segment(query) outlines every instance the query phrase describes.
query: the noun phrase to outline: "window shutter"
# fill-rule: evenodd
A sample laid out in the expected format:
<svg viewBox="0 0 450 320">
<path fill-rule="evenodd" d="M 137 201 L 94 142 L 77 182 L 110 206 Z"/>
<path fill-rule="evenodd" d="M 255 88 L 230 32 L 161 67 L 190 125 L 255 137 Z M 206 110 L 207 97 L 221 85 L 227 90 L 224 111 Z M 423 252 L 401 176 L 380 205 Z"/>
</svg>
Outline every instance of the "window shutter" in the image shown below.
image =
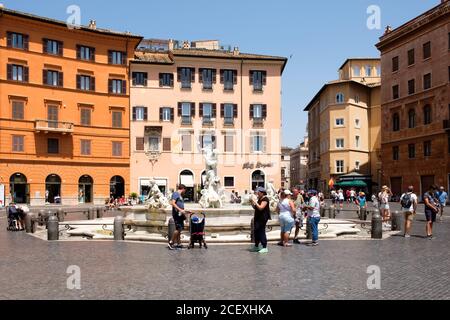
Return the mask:
<svg viewBox="0 0 450 320">
<path fill-rule="evenodd" d="M 199 106 L 199 117 L 203 117 L 203 108 L 204 104 L 202 103 L 200 103 Z"/>
<path fill-rule="evenodd" d="M 267 85 L 267 73 L 265 70 L 262 74 L 262 82 L 264 86 Z"/>
<path fill-rule="evenodd" d="M 175 115 L 174 110 L 176 109 L 172 108 L 169 110 L 171 110 L 170 119 L 171 117 L 171 122 L 174 122 L 174 117 Z"/>
<path fill-rule="evenodd" d="M 177 82 L 181 82 L 181 68 L 177 68 Z"/>
<path fill-rule="evenodd" d="M 217 104 L 213 103 L 215 104 L 212 104 L 212 118 L 216 118 L 217 116 Z"/>
<path fill-rule="evenodd" d="M 217 70 L 215 69 L 213 70 L 212 71 L 212 78 L 213 84 L 216 84 L 217 82 Z"/>
<path fill-rule="evenodd" d="M 254 152 L 254 136 L 250 136 L 250 151 L 253 152 Z"/>
<path fill-rule="evenodd" d="M 23 67 L 23 71 L 24 75 L 23 76 L 24 82 L 29 82 L 29 67 Z"/>
<path fill-rule="evenodd" d="M 12 80 L 12 76 L 13 72 L 12 73 L 13 66 L 11 64 L 7 64 L 7 78 L 8 80 Z"/>
<path fill-rule="evenodd" d="M 81 46 L 79 45 L 77 45 L 76 48 L 77 51 L 76 54 L 77 59 L 81 59 Z"/>
<path fill-rule="evenodd" d="M 110 50 L 108 50 L 108 64 L 112 64 L 113 62 L 113 52 Z"/>
<path fill-rule="evenodd" d="M 220 105 L 221 109 L 221 118 L 224 118 L 225 116 L 225 104 L 222 104 Z"/>
<path fill-rule="evenodd" d="M 49 40 L 45 38 L 43 38 L 43 53 L 48 53 L 47 46 L 47 44 Z"/>
<path fill-rule="evenodd" d="M 161 108 L 159 110 L 159 117 L 160 121 L 163 121 L 163 110 L 165 109 Z"/>
<path fill-rule="evenodd" d="M 138 108 L 134 107 L 132 109 L 132 120 L 135 121 L 137 120 L 137 109 Z"/>
<path fill-rule="evenodd" d="M 95 81 L 95 77 L 90 77 L 91 85 L 91 91 L 95 91 L 96 89 Z"/>
<path fill-rule="evenodd" d="M 76 75 L 76 85 L 77 89 L 81 89 L 81 77 L 80 75 Z"/>
<path fill-rule="evenodd" d="M 23 35 L 23 44 L 24 50 L 29 50 L 29 36 L 27 35 Z"/>
<path fill-rule="evenodd" d="M 64 85 L 63 72 L 59 72 L 58 77 L 58 85 L 61 87 L 65 86 Z"/>
<path fill-rule="evenodd" d="M 12 34 L 11 32 L 7 32 L 7 47 L 12 47 Z"/>
<path fill-rule="evenodd" d="M 172 74 L 170 74 L 170 86 L 173 87 L 174 85 L 174 75 Z"/>
<path fill-rule="evenodd" d="M 159 86 L 162 87 L 163 87 L 163 75 L 161 72 L 159 75 Z"/>
<path fill-rule="evenodd" d="M 182 115 L 182 104 L 180 101 L 178 104 L 178 116 L 181 117 Z"/>
<path fill-rule="evenodd" d="M 224 73 L 225 71 L 224 70 L 220 70 L 220 84 L 223 84 L 224 82 Z"/>
<path fill-rule="evenodd" d="M 127 52 L 122 52 L 122 59 L 121 63 L 122 65 L 126 65 L 127 59 Z"/>
<path fill-rule="evenodd" d="M 267 117 L 267 105 L 265 104 L 263 105 L 262 106 L 262 116 L 265 120 Z"/>
<path fill-rule="evenodd" d="M 61 57 L 63 54 L 63 49 L 64 43 L 62 42 L 58 42 L 58 53 Z"/>
<path fill-rule="evenodd" d="M 195 103 L 191 103 L 191 117 L 195 117 L 196 116 L 196 112 Z"/>
<path fill-rule="evenodd" d="M 108 92 L 111 93 L 113 92 L 113 81 L 112 79 L 108 79 Z"/>
<path fill-rule="evenodd" d="M 201 69 L 203 68 L 199 69 L 199 82 L 202 83 L 203 81 L 203 73 L 205 69 Z"/>
<path fill-rule="evenodd" d="M 238 105 L 236 104 L 233 105 L 234 118 L 237 118 L 238 116 Z"/>
<path fill-rule="evenodd" d="M 250 111 L 249 115 L 250 119 L 253 119 L 254 117 L 254 106 L 252 103 L 250 106 Z"/>
<path fill-rule="evenodd" d="M 127 82 L 124 80 L 121 81 L 122 85 L 122 94 L 126 95 L 127 93 Z"/>
<path fill-rule="evenodd" d="M 237 70 L 234 70 L 233 73 L 233 77 L 234 83 L 236 86 L 237 82 Z"/>
<path fill-rule="evenodd" d="M 43 72 L 43 84 L 46 85 L 47 85 L 47 81 L 48 79 L 47 74 L 47 70 L 44 69 Z"/>
<path fill-rule="evenodd" d="M 191 68 L 191 82 L 194 83 L 195 83 L 195 68 Z"/>
<path fill-rule="evenodd" d="M 148 109 L 146 106 L 144 109 L 144 120 L 147 121 L 148 119 Z"/>
<path fill-rule="evenodd" d="M 136 137 L 136 151 L 144 151 L 144 137 Z"/>
<path fill-rule="evenodd" d="M 254 71 L 250 71 L 249 76 L 249 85 L 253 85 L 253 83 Z"/>
<path fill-rule="evenodd" d="M 91 61 L 95 61 L 95 48 L 90 48 L 90 59 Z"/>
<path fill-rule="evenodd" d="M 168 152 L 172 151 L 171 150 L 171 138 L 163 138 L 163 151 Z"/>
</svg>

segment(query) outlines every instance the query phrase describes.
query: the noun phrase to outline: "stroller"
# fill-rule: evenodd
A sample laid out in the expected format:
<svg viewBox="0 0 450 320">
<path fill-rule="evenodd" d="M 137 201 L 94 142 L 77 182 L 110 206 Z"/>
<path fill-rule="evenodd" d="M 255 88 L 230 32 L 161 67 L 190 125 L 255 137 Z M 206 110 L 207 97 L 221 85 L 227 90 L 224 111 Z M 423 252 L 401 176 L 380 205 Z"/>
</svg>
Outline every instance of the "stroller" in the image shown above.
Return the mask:
<svg viewBox="0 0 450 320">
<path fill-rule="evenodd" d="M 191 213 L 190 218 L 190 240 L 189 249 L 191 249 L 195 248 L 195 243 L 198 242 L 200 246 L 200 250 L 201 249 L 203 245 L 205 249 L 208 249 L 208 247 L 205 240 L 205 230 L 204 232 L 205 227 L 206 215 L 203 213 L 199 214 L 193 213 Z"/>
</svg>

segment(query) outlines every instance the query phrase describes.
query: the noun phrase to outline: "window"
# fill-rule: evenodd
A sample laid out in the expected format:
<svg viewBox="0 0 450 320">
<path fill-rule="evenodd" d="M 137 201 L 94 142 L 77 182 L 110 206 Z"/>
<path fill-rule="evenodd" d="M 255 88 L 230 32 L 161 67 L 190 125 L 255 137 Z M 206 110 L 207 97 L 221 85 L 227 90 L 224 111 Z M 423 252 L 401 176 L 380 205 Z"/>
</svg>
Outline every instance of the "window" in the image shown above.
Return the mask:
<svg viewBox="0 0 450 320">
<path fill-rule="evenodd" d="M 111 49 L 108 53 L 108 60 L 109 64 L 118 65 L 125 65 L 126 63 L 126 54 L 125 52 L 117 51 L 111 51 Z"/>
<path fill-rule="evenodd" d="M 91 116 L 92 110 L 89 108 L 83 108 L 80 110 L 81 114 L 81 121 L 80 121 L 82 126 L 91 126 Z"/>
<path fill-rule="evenodd" d="M 48 148 L 47 153 L 50 154 L 58 154 L 59 152 L 59 139 L 49 138 L 48 141 Z"/>
<path fill-rule="evenodd" d="M 355 139 L 355 145 L 358 150 L 360 147 L 360 136 L 356 136 Z"/>
<path fill-rule="evenodd" d="M 358 104 L 360 103 L 360 99 L 359 95 L 356 95 L 354 99 L 355 103 Z"/>
<path fill-rule="evenodd" d="M 336 139 L 336 148 L 341 149 L 345 148 L 344 147 L 344 139 Z"/>
<path fill-rule="evenodd" d="M 58 86 L 62 87 L 63 85 L 63 73 L 61 72 L 50 70 L 44 70 L 43 73 L 43 84 L 51 86 Z"/>
<path fill-rule="evenodd" d="M 173 112 L 172 108 L 165 107 L 161 109 L 160 118 L 160 120 L 165 122 L 169 122 L 173 121 Z"/>
<path fill-rule="evenodd" d="M 415 144 L 409 144 L 408 147 L 408 151 L 409 159 L 411 159 L 415 158 Z"/>
<path fill-rule="evenodd" d="M 250 71 L 250 85 L 253 85 L 253 90 L 256 91 L 261 91 L 263 90 L 263 86 L 266 85 L 267 73 L 266 71 Z"/>
<path fill-rule="evenodd" d="M 148 139 L 148 150 L 154 152 L 159 152 L 160 150 L 160 137 L 156 136 L 149 136 Z"/>
<path fill-rule="evenodd" d="M 21 65 L 8 64 L 7 67 L 7 79 L 10 80 L 24 82 L 28 82 L 29 78 L 29 68 Z"/>
<path fill-rule="evenodd" d="M 149 75 L 145 72 L 133 72 L 132 75 L 132 85 L 135 86 L 147 86 L 148 76 Z"/>
<path fill-rule="evenodd" d="M 423 58 L 424 60 L 430 58 L 431 58 L 431 42 L 428 42 L 423 45 Z"/>
<path fill-rule="evenodd" d="M 24 152 L 24 136 L 14 135 L 12 137 L 12 151 L 15 152 Z"/>
<path fill-rule="evenodd" d="M 91 61 L 95 61 L 95 48 L 85 46 L 77 45 L 77 59 L 82 60 Z"/>
<path fill-rule="evenodd" d="M 202 82 L 203 86 L 203 90 L 211 90 L 213 87 L 213 83 L 216 83 L 216 70 L 214 69 L 200 69 L 200 82 Z"/>
<path fill-rule="evenodd" d="M 396 100 L 394 99 L 399 99 L 399 85 L 394 85 L 392 88 L 393 99 Z"/>
<path fill-rule="evenodd" d="M 361 75 L 361 70 L 359 66 L 354 66 L 353 69 L 353 76 L 356 77 L 360 77 Z"/>
<path fill-rule="evenodd" d="M 377 76 L 380 77 L 381 77 L 381 66 L 377 66 L 376 71 L 377 69 Z"/>
<path fill-rule="evenodd" d="M 112 155 L 118 157 L 122 156 L 122 142 L 112 142 Z"/>
<path fill-rule="evenodd" d="M 355 170 L 358 171 L 360 170 L 360 161 L 356 161 L 355 164 Z"/>
<path fill-rule="evenodd" d="M 63 43 L 59 41 L 47 39 L 44 39 L 43 46 L 43 52 L 47 54 L 56 55 L 58 55 L 62 56 L 63 50 Z"/>
<path fill-rule="evenodd" d="M 124 80 L 112 79 L 110 79 L 108 80 L 109 84 L 109 93 L 116 94 L 126 94 L 126 81 Z"/>
<path fill-rule="evenodd" d="M 224 90 L 227 91 L 233 91 L 234 89 L 234 85 L 237 84 L 237 71 L 235 70 L 221 70 L 221 83 L 224 84 Z"/>
<path fill-rule="evenodd" d="M 266 152 L 264 151 L 265 147 L 264 145 L 265 143 L 265 137 L 261 135 L 258 134 L 252 137 L 252 144 L 253 144 L 252 148 L 252 152 Z"/>
<path fill-rule="evenodd" d="M 213 114 L 213 109 L 212 104 L 208 103 L 204 103 L 206 104 L 202 104 L 201 109 L 202 107 L 202 113 L 203 123 L 210 123 L 212 122 Z"/>
<path fill-rule="evenodd" d="M 171 150 L 171 138 L 163 138 L 163 151 L 166 152 L 170 152 Z"/>
<path fill-rule="evenodd" d="M 393 129 L 394 132 L 399 131 L 400 131 L 400 117 L 398 113 L 394 113 L 392 117 Z"/>
<path fill-rule="evenodd" d="M 408 94 L 411 95 L 415 93 L 415 79 L 412 79 L 408 81 Z"/>
<path fill-rule="evenodd" d="M 344 103 L 344 94 L 340 93 L 339 92 L 336 96 L 336 103 L 338 104 L 340 104 Z"/>
<path fill-rule="evenodd" d="M 224 183 L 225 187 L 229 188 L 233 188 L 235 186 L 234 181 L 234 177 L 224 177 Z"/>
<path fill-rule="evenodd" d="M 342 160 L 337 160 L 336 163 L 336 173 L 344 173 L 344 161 Z"/>
<path fill-rule="evenodd" d="M 190 103 L 182 103 L 181 110 L 182 124 L 191 124 L 192 110 L 192 104 Z"/>
<path fill-rule="evenodd" d="M 399 69 L 399 57 L 397 56 L 393 58 L 392 59 L 392 72 L 397 72 Z"/>
<path fill-rule="evenodd" d="M 416 50 L 412 49 L 408 51 L 408 66 L 414 65 L 415 63 L 415 51 Z"/>
<path fill-rule="evenodd" d="M 424 108 L 424 125 L 428 125 L 432 123 L 432 110 L 430 105 L 426 105 Z"/>
<path fill-rule="evenodd" d="M 394 161 L 398 161 L 399 159 L 399 148 L 400 147 L 397 146 L 393 147 L 393 159 Z"/>
<path fill-rule="evenodd" d="M 189 134 L 183 134 L 182 137 L 182 152 L 192 152 L 192 136 Z"/>
<path fill-rule="evenodd" d="M 224 152 L 225 152 L 229 153 L 234 152 L 234 136 L 232 135 L 224 135 Z"/>
<path fill-rule="evenodd" d="M 355 128 L 360 128 L 360 119 L 355 119 Z"/>
<path fill-rule="evenodd" d="M 337 118 L 336 121 L 336 126 L 344 126 L 344 118 Z"/>
<path fill-rule="evenodd" d="M 47 108 L 47 113 L 48 127 L 53 128 L 58 128 L 59 114 L 59 106 L 53 105 L 48 105 Z"/>
<path fill-rule="evenodd" d="M 24 118 L 24 104 L 26 104 L 22 101 L 13 101 L 12 104 L 12 119 L 17 120 L 23 120 Z"/>
<path fill-rule="evenodd" d="M 424 156 L 426 157 L 430 157 L 432 153 L 432 142 L 430 141 L 425 141 L 424 144 Z"/>
<path fill-rule="evenodd" d="M 21 49 L 24 50 L 28 50 L 29 39 L 28 35 L 26 35 L 18 33 L 8 32 L 7 35 L 7 46 L 11 48 Z"/>
<path fill-rule="evenodd" d="M 112 127 L 115 128 L 122 128 L 122 112 L 120 111 L 113 111 L 112 114 Z"/>
<path fill-rule="evenodd" d="M 366 75 L 367 77 L 371 77 L 372 75 L 372 66 L 366 66 Z"/>
<path fill-rule="evenodd" d="M 408 128 L 415 128 L 416 124 L 416 115 L 414 110 L 409 110 L 408 115 Z"/>
<path fill-rule="evenodd" d="M 159 86 L 162 87 L 173 87 L 174 85 L 174 77 L 172 73 L 160 73 L 159 76 Z"/>
<path fill-rule="evenodd" d="M 431 88 L 432 86 L 432 78 L 431 73 L 427 73 L 429 74 L 424 75 L 423 80 L 423 86 L 424 90 L 427 90 Z"/>
<path fill-rule="evenodd" d="M 133 113 L 132 118 L 133 116 L 133 121 L 146 121 L 148 118 L 148 109 L 145 107 L 133 107 Z"/>
<path fill-rule="evenodd" d="M 181 88 L 186 89 L 190 89 L 193 82 L 195 82 L 195 68 L 188 68 L 184 67 L 182 68 L 178 68 L 178 81 L 181 82 Z"/>
<path fill-rule="evenodd" d="M 234 122 L 234 118 L 235 106 L 232 104 L 224 104 L 223 109 L 223 119 L 224 117 L 225 124 L 233 124 Z"/>
<path fill-rule="evenodd" d="M 81 140 L 81 155 L 91 155 L 91 140 Z"/>
<path fill-rule="evenodd" d="M 144 145 L 144 139 L 145 141 L 144 137 L 136 137 L 136 151 L 143 151 L 145 150 Z"/>
<path fill-rule="evenodd" d="M 253 119 L 262 119 L 263 117 L 263 106 L 259 104 L 257 105 L 253 105 Z"/>
<path fill-rule="evenodd" d="M 82 75 L 77 75 L 77 89 L 85 91 L 95 91 L 95 78 L 90 76 Z"/>
<path fill-rule="evenodd" d="M 216 147 L 215 142 L 216 141 L 215 136 L 214 136 L 211 134 L 204 134 L 204 135 L 200 137 L 201 141 L 200 140 L 202 148 L 213 149 L 217 148 Z"/>
</svg>

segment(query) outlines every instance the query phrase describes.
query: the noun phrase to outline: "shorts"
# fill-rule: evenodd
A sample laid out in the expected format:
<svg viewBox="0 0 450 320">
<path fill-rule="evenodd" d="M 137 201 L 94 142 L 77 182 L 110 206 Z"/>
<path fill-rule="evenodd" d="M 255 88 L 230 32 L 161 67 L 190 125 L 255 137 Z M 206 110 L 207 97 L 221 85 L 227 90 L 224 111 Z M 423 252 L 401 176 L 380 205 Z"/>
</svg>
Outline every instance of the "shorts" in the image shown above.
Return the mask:
<svg viewBox="0 0 450 320">
<path fill-rule="evenodd" d="M 431 210 L 427 210 L 426 208 L 425 213 L 425 214 L 427 222 L 434 222 L 432 223 L 436 222 L 437 214 L 438 213 Z"/>
<path fill-rule="evenodd" d="M 389 210 L 390 209 L 389 204 L 380 204 L 380 210 Z"/>
<path fill-rule="evenodd" d="M 413 212 L 409 211 L 404 211 L 405 220 L 408 221 L 414 221 L 415 217 L 415 214 Z"/>
<path fill-rule="evenodd" d="M 294 226 L 295 220 L 291 217 L 286 216 L 284 215 L 280 215 L 280 219 L 281 232 L 284 233 L 290 233 L 292 230 Z"/>
<path fill-rule="evenodd" d="M 184 230 L 185 226 L 184 224 L 184 220 L 182 220 L 176 219 L 178 220 L 174 220 L 176 229 L 176 231 L 180 231 Z"/>
</svg>

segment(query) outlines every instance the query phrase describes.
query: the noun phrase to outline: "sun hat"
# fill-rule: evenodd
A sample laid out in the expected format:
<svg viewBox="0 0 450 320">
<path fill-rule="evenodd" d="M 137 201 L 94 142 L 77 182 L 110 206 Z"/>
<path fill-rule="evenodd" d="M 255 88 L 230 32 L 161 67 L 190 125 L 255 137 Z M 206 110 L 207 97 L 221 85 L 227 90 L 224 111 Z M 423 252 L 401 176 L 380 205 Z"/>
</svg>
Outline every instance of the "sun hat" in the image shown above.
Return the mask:
<svg viewBox="0 0 450 320">
<path fill-rule="evenodd" d="M 266 189 L 262 187 L 258 187 L 256 190 L 256 192 L 266 193 Z"/>
</svg>

